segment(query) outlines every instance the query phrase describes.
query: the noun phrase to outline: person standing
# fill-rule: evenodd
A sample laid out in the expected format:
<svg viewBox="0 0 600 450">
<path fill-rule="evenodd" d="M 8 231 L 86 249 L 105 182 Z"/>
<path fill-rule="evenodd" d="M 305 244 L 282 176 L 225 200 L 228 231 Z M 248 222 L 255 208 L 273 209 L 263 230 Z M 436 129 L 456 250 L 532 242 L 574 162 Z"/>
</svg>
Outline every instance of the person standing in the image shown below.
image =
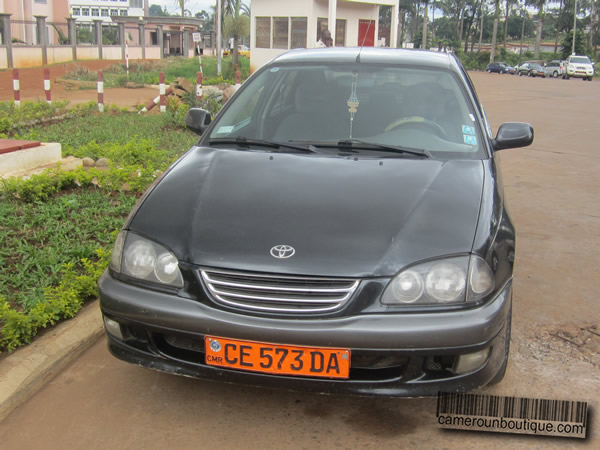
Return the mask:
<svg viewBox="0 0 600 450">
<path fill-rule="evenodd" d="M 320 34 L 320 38 L 317 42 L 316 47 L 319 48 L 332 47 L 333 45 L 333 40 L 330 31 L 327 29 L 323 29 Z"/>
</svg>

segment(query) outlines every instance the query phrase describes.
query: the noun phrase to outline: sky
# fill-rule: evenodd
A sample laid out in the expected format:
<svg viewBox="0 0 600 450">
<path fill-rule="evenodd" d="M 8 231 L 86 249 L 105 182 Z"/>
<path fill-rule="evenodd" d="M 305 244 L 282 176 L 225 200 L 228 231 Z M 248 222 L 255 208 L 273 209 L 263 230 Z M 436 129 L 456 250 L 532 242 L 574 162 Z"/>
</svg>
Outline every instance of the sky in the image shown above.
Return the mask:
<svg viewBox="0 0 600 450">
<path fill-rule="evenodd" d="M 203 10 L 210 12 L 210 6 L 216 5 L 216 0 L 186 0 L 186 9 L 190 10 L 194 14 Z M 166 6 L 168 12 L 172 14 L 177 13 L 180 11 L 177 0 L 149 0 L 150 5 L 156 4 L 162 6 Z"/>
</svg>

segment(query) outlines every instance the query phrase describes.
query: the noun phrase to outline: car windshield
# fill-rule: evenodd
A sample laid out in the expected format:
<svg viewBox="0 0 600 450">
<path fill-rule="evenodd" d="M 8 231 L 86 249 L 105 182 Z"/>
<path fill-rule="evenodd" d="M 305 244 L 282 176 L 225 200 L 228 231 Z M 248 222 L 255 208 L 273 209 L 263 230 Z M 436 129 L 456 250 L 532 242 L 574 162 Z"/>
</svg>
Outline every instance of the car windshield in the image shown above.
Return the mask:
<svg viewBox="0 0 600 450">
<path fill-rule="evenodd" d="M 570 60 L 571 63 L 587 64 L 591 64 L 591 63 L 588 57 L 584 56 L 579 56 L 581 57 L 572 57 Z"/>
<path fill-rule="evenodd" d="M 396 66 L 357 63 L 353 64 L 300 65 L 284 64 L 265 67 L 248 80 L 240 94 L 219 115 L 207 139 L 212 146 L 221 140 L 231 143 L 236 137 L 248 140 L 313 145 L 323 151 L 333 153 L 337 143 L 344 142 L 339 148 L 361 155 L 373 155 L 384 150 L 376 146 L 389 146 L 422 151 L 440 159 L 480 159 L 485 157 L 482 136 L 472 104 L 456 75 L 447 70 L 418 67 Z M 405 157 L 407 153 L 397 152 L 394 156 Z"/>
</svg>

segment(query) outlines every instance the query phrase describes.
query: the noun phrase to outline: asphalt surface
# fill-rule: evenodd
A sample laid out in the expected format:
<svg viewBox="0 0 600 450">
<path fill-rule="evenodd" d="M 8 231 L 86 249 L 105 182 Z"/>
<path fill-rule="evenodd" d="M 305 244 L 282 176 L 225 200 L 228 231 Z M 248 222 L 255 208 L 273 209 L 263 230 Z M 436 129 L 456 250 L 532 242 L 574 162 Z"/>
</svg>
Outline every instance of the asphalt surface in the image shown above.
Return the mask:
<svg viewBox="0 0 600 450">
<path fill-rule="evenodd" d="M 443 430 L 436 423 L 436 399 L 378 399 L 328 396 L 261 389 L 201 381 L 151 371 L 118 361 L 108 354 L 103 340 L 99 341 L 39 391 L 0 422 L 0 447 L 8 449 L 33 448 L 113 448 L 361 448 L 428 447 L 459 448 L 531 447 L 556 448 L 573 447 L 600 448 L 600 316 L 598 269 L 600 262 L 600 158 L 598 154 L 598 119 L 600 111 L 600 81 L 529 78 L 497 74 L 471 73 L 494 131 L 505 121 L 526 121 L 535 125 L 535 142 L 530 148 L 501 151 L 499 157 L 504 177 L 506 199 L 518 233 L 513 306 L 513 332 L 511 358 L 505 380 L 480 392 L 508 396 L 587 401 L 591 407 L 587 440 Z"/>
</svg>

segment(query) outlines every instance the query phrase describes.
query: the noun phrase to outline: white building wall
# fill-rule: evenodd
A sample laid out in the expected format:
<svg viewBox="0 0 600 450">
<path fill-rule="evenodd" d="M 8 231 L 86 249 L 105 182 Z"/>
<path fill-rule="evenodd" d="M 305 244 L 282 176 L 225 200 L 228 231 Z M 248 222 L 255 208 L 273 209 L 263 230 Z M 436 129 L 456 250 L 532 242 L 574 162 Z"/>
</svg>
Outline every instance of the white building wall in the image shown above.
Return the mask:
<svg viewBox="0 0 600 450">
<path fill-rule="evenodd" d="M 253 0 L 251 11 L 251 71 L 256 70 L 271 59 L 286 51 L 285 49 L 261 48 L 256 48 L 256 17 L 307 17 L 307 48 L 315 48 L 317 40 L 317 18 L 328 18 L 329 12 L 329 0 L 296 0 L 292 1 L 272 0 Z M 383 4 L 397 7 L 395 0 L 337 0 L 336 18 L 346 20 L 345 46 L 358 46 L 359 21 L 362 19 L 375 21 L 375 41 L 377 40 L 378 30 L 379 5 Z M 291 20 L 288 29 L 288 48 L 290 48 L 289 42 L 291 38 Z M 273 33 L 273 25 L 271 21 L 271 44 Z"/>
</svg>

